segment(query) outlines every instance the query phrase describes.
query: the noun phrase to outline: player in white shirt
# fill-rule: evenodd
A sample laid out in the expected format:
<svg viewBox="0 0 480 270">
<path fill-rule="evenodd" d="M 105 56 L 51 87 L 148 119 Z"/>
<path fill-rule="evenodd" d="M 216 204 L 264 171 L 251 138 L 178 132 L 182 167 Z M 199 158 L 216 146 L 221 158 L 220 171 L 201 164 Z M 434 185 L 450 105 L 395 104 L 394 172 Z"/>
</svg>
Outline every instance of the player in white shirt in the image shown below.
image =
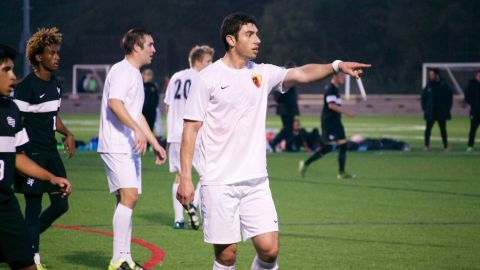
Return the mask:
<svg viewBox="0 0 480 270">
<path fill-rule="evenodd" d="M 113 65 L 106 78 L 102 100 L 98 150 L 105 166 L 110 192 L 116 195 L 117 203 L 113 218 L 113 255 L 108 270 L 127 269 L 145 269 L 131 259 L 130 248 L 132 229 L 132 213 L 141 192 L 141 157 L 146 151 L 147 141 L 151 145 L 156 157 L 155 163 L 159 165 L 164 163 L 166 159 L 165 150 L 160 146 L 142 114 L 142 108 L 144 100 L 144 91 L 142 77 L 139 69 L 143 66 L 150 63 L 155 51 L 153 39 L 149 33 L 142 29 L 131 29 L 123 36 L 122 43 L 125 53 L 125 59 Z"/>
<path fill-rule="evenodd" d="M 166 91 L 166 95 L 164 101 L 167 106 L 167 136 L 169 163 L 169 172 L 176 173 L 174 182 L 172 188 L 172 196 L 174 212 L 174 221 L 173 228 L 178 229 L 183 229 L 185 225 L 183 214 L 184 208 L 176 198 L 177 191 L 179 183 L 180 171 L 180 146 L 183 129 L 183 118 L 186 102 L 190 88 L 197 83 L 198 77 L 198 72 L 212 63 L 214 51 L 211 47 L 205 45 L 192 47 L 188 57 L 190 68 L 175 73 L 170 80 Z M 199 228 L 199 220 L 195 210 L 198 208 L 199 194 L 199 189 L 200 185 L 197 185 L 193 204 L 186 205 L 187 213 L 189 214 L 191 227 L 196 230 Z M 196 151 L 196 156 L 195 160 L 198 160 L 198 155 L 199 151 Z M 196 167 L 196 162 L 194 161 L 192 166 Z"/>
<path fill-rule="evenodd" d="M 181 146 L 181 164 L 182 168 L 177 196 L 182 205 L 187 205 L 193 200 L 194 192 L 191 176 L 191 170 L 197 134 L 200 129 L 200 141 L 201 202 L 205 242 L 213 244 L 215 256 L 213 269 L 235 269 L 237 242 L 251 238 L 257 254 L 250 269 L 278 269 L 277 259 L 278 253 L 278 219 L 269 186 L 266 159 L 265 123 L 268 93 L 272 90 L 282 91 L 298 84 L 318 81 L 338 71 L 346 73 L 357 78 L 368 65 L 354 62 L 344 62 L 337 60 L 330 64 L 310 64 L 290 69 L 286 69 L 268 64 L 257 64 L 251 61 L 257 57 L 260 41 L 255 19 L 249 15 L 237 13 L 225 17 L 221 28 L 222 38 L 227 52 L 224 57 L 206 68 L 200 74 L 200 82 L 191 88 L 184 115 L 184 127 Z"/>
</svg>

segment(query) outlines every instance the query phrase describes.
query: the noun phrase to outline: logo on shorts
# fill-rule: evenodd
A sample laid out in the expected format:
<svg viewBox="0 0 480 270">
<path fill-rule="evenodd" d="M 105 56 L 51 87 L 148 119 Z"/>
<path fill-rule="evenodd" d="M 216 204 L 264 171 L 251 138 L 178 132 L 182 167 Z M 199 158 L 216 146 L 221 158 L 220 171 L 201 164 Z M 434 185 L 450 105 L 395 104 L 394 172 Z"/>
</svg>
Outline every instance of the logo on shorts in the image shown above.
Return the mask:
<svg viewBox="0 0 480 270">
<path fill-rule="evenodd" d="M 7 116 L 6 120 L 7 119 L 8 126 L 9 125 L 14 128 L 15 126 L 15 119 L 10 116 Z"/>
<path fill-rule="evenodd" d="M 253 82 L 257 88 L 260 88 L 262 84 L 262 76 L 259 74 L 253 74 L 251 77 Z"/>
<path fill-rule="evenodd" d="M 31 178 L 28 178 L 27 181 L 27 186 L 28 184 L 31 188 L 33 185 L 35 180 Z"/>
</svg>

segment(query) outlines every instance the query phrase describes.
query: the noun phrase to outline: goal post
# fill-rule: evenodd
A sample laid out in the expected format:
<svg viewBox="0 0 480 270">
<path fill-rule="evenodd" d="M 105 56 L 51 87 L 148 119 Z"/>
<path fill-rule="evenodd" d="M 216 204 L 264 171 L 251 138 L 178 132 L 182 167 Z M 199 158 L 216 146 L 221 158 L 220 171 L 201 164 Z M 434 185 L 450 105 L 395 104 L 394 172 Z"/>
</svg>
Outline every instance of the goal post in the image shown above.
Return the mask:
<svg viewBox="0 0 480 270">
<path fill-rule="evenodd" d="M 456 92 L 457 93 L 463 96 L 464 94 L 463 90 L 458 81 L 458 76 L 455 76 L 454 72 L 471 72 L 476 70 L 480 70 L 480 61 L 475 63 L 422 63 L 422 90 L 427 84 L 428 69 L 433 68 L 437 68 L 445 72 L 450 80 Z"/>
<path fill-rule="evenodd" d="M 89 79 L 95 82 L 99 90 L 103 89 L 104 82 L 109 71 L 112 65 L 102 64 L 74 64 L 72 70 L 72 93 L 71 98 L 75 99 L 78 98 L 78 94 L 80 89 L 78 89 L 79 80 L 83 79 L 83 76 L 87 74 L 89 75 Z"/>
<path fill-rule="evenodd" d="M 348 101 L 350 99 L 351 89 L 351 77 L 350 75 L 346 75 L 345 82 L 345 96 Z M 355 79 L 356 82 L 361 95 L 363 99 L 363 100 L 367 100 L 367 95 L 361 78 L 357 78 L 359 79 Z"/>
</svg>

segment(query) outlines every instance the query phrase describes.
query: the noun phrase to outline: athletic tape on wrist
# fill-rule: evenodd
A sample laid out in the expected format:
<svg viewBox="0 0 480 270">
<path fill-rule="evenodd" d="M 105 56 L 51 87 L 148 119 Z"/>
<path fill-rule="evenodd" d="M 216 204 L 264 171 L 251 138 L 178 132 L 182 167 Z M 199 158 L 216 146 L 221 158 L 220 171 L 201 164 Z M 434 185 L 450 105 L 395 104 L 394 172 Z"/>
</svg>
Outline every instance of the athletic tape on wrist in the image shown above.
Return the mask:
<svg viewBox="0 0 480 270">
<path fill-rule="evenodd" d="M 337 73 L 339 72 L 339 64 L 343 61 L 339 60 L 336 60 L 332 62 L 332 66 L 336 74 Z"/>
</svg>

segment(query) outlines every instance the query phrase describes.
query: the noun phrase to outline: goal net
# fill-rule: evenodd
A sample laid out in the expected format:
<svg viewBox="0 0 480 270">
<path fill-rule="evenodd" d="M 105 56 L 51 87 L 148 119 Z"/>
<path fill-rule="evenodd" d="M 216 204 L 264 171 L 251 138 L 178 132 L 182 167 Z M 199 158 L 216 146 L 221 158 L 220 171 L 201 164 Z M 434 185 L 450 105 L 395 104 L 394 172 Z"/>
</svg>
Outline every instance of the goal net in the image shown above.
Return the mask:
<svg viewBox="0 0 480 270">
<path fill-rule="evenodd" d="M 432 68 L 438 68 L 442 72 L 444 72 L 446 76 L 442 77 L 447 78 L 453 87 L 456 93 L 463 96 L 464 93 L 462 89 L 462 85 L 465 86 L 467 81 L 473 78 L 473 74 L 476 70 L 480 70 L 480 63 L 423 63 L 422 68 L 422 89 L 426 86 L 428 78 L 428 70 Z"/>
<path fill-rule="evenodd" d="M 72 84 L 72 98 L 78 98 L 78 93 L 100 93 L 103 89 L 104 82 L 109 71 L 111 66 L 102 64 L 77 64 L 73 65 Z"/>
</svg>

